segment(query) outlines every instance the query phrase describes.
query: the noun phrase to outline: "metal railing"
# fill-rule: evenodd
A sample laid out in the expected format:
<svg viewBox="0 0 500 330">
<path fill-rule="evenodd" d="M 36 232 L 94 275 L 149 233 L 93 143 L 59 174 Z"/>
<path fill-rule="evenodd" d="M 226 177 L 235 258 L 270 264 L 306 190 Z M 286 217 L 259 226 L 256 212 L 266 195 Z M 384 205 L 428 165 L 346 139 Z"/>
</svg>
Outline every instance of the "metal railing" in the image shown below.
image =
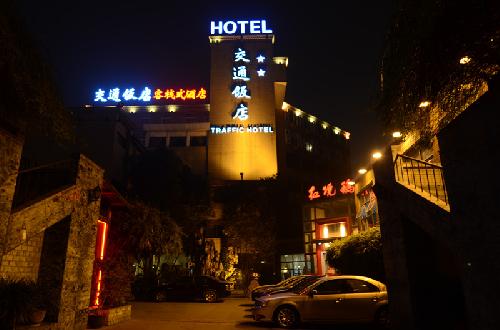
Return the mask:
<svg viewBox="0 0 500 330">
<path fill-rule="evenodd" d="M 76 180 L 77 166 L 78 163 L 76 159 L 69 159 L 60 161 L 36 167 L 20 170 L 18 173 L 13 201 L 12 208 L 16 209 L 23 205 L 55 191 L 60 188 L 75 184 Z"/>
<path fill-rule="evenodd" d="M 404 155 L 398 154 L 394 162 L 394 169 L 396 181 L 406 186 L 409 186 L 415 190 L 423 192 L 439 200 L 448 205 L 448 198 L 444 179 L 442 166 L 430 163 Z"/>
</svg>

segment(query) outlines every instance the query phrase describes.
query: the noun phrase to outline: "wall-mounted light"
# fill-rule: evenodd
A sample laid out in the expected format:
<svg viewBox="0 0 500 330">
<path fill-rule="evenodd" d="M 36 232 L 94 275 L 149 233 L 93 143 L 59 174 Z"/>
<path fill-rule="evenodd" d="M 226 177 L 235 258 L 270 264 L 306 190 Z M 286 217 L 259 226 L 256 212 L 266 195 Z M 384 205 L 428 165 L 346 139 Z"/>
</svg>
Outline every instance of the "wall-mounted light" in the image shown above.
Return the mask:
<svg viewBox="0 0 500 330">
<path fill-rule="evenodd" d="M 463 56 L 465 57 L 460 58 L 459 63 L 462 64 L 468 64 L 471 60 L 472 59 L 468 56 Z"/>
<path fill-rule="evenodd" d="M 363 168 L 362 168 L 358 170 L 358 173 L 363 175 L 364 174 L 368 171 L 367 170 Z"/>
<path fill-rule="evenodd" d="M 396 131 L 392 133 L 393 138 L 398 138 L 402 136 L 402 133 L 400 131 Z"/>
<path fill-rule="evenodd" d="M 429 101 L 422 101 L 419 105 L 420 108 L 424 108 L 429 106 L 431 102 Z"/>
<path fill-rule="evenodd" d="M 372 158 L 376 159 L 380 159 L 382 156 L 383 155 L 379 152 L 375 152 L 372 154 Z"/>
<path fill-rule="evenodd" d="M 96 186 L 96 187 L 87 191 L 88 201 L 88 203 L 96 201 L 98 201 L 101 195 L 101 190 L 99 185 Z"/>
<path fill-rule="evenodd" d="M 27 237 L 27 229 L 25 223 L 23 223 L 21 230 L 21 237 L 22 241 L 26 241 Z"/>
</svg>

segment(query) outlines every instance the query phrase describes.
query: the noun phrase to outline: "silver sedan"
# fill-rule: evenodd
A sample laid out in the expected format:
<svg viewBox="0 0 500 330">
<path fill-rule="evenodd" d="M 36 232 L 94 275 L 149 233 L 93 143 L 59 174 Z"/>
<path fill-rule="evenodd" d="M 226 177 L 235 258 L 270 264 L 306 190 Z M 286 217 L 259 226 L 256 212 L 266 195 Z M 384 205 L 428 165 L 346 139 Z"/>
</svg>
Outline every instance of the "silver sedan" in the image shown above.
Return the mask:
<svg viewBox="0 0 500 330">
<path fill-rule="evenodd" d="M 344 276 L 321 277 L 307 288 L 290 292 L 285 292 L 263 297 L 257 299 L 253 311 L 254 320 L 271 321 L 284 328 L 291 328 L 296 326 L 301 322 L 342 323 L 363 323 L 374 322 L 386 328 L 388 324 L 388 299 L 386 286 L 380 282 L 364 276 Z"/>
</svg>

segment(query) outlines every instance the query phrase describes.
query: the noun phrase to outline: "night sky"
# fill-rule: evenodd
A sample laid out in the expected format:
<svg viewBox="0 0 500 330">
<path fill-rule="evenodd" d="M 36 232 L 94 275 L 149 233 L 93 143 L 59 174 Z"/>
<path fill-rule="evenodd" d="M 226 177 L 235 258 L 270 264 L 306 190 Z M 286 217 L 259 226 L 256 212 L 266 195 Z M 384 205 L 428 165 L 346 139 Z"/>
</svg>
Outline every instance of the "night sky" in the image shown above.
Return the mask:
<svg viewBox="0 0 500 330">
<path fill-rule="evenodd" d="M 74 106 L 92 103 L 93 91 L 100 87 L 134 85 L 209 87 L 210 52 L 208 38 L 210 20 L 266 19 L 276 37 L 275 56 L 287 56 L 289 60 L 288 73 L 287 102 L 351 133 L 351 147 L 353 171 L 368 163 L 372 150 L 383 147 L 388 139 L 383 136 L 375 115 L 372 110 L 377 90 L 378 69 L 385 36 L 393 15 L 395 4 L 391 1 L 356 1 L 330 2 L 331 10 L 323 2 L 306 0 L 301 6 L 291 1 L 269 1 L 265 3 L 257 1 L 118 1 L 114 0 L 62 1 L 40 1 L 18 0 L 20 15 L 39 46 L 46 62 L 52 67 L 56 84 L 66 105 Z"/>
</svg>

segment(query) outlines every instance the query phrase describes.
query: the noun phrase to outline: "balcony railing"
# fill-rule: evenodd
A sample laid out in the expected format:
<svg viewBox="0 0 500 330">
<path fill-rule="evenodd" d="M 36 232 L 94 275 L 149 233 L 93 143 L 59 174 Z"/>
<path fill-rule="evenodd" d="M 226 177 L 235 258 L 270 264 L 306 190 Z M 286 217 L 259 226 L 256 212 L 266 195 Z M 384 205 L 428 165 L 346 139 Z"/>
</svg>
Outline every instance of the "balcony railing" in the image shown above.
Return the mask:
<svg viewBox="0 0 500 330">
<path fill-rule="evenodd" d="M 398 154 L 394 162 L 395 177 L 397 182 L 418 193 L 441 206 L 444 204 L 444 208 L 449 210 L 448 198 L 443 173 L 442 166 L 430 163 L 404 155 Z"/>
<path fill-rule="evenodd" d="M 66 160 L 60 161 L 36 167 L 20 170 L 17 177 L 16 186 L 12 207 L 15 209 L 23 205 L 56 191 L 61 188 L 75 184 L 76 180 L 77 166 L 77 159 L 68 159 Z"/>
</svg>

